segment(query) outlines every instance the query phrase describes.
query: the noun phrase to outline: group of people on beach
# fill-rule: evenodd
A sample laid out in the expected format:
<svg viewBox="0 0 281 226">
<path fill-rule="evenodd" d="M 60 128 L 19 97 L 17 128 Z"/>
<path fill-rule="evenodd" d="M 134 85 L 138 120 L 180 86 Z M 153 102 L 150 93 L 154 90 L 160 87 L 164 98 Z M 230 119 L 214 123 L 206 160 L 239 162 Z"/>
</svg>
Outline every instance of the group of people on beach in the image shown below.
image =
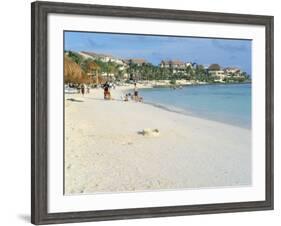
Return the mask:
<svg viewBox="0 0 281 226">
<path fill-rule="evenodd" d="M 129 97 L 130 97 L 132 101 L 133 100 L 137 102 L 142 102 L 143 100 L 144 99 L 140 96 L 139 95 L 138 88 L 137 90 L 137 85 L 138 84 L 134 83 L 134 90 L 132 94 L 131 93 L 127 93 L 126 92 L 125 97 L 121 97 L 122 100 L 125 101 L 129 101 Z M 104 99 L 107 100 L 111 100 L 112 98 L 110 91 L 110 85 L 107 81 L 103 86 L 104 95 Z"/>
<path fill-rule="evenodd" d="M 121 99 L 124 101 L 129 101 L 129 99 L 130 99 L 137 102 L 143 102 L 143 97 L 139 96 L 139 92 L 137 87 L 137 83 L 135 81 L 134 86 L 134 88 L 132 93 L 129 92 L 124 95 L 126 96 L 122 96 Z M 109 83 L 110 82 L 106 82 L 102 85 L 104 97 L 105 100 L 111 100 L 113 99 L 110 91 L 110 88 L 115 88 L 115 86 L 114 85 Z M 89 94 L 90 92 L 90 87 L 85 84 L 81 84 L 75 87 L 79 90 L 77 91 L 84 96 L 85 94 Z"/>
<path fill-rule="evenodd" d="M 132 94 L 131 93 L 127 93 L 124 98 L 124 101 L 129 101 L 129 96 L 131 99 L 132 100 L 133 100 L 137 102 L 141 102 L 143 101 L 143 97 L 139 96 L 139 93 L 137 88 L 137 84 L 135 82 L 134 85 L 134 90 Z"/>
</svg>

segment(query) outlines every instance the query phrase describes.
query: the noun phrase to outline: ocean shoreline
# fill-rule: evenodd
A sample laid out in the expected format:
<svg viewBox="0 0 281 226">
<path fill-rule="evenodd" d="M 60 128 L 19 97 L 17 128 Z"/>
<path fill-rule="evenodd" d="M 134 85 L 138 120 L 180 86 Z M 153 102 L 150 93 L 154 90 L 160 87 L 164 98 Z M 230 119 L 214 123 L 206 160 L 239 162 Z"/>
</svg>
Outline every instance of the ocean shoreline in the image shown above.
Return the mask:
<svg viewBox="0 0 281 226">
<path fill-rule="evenodd" d="M 168 111 L 189 116 L 208 120 L 226 124 L 239 127 L 242 128 L 251 130 L 251 123 L 246 125 L 243 124 L 245 123 L 239 122 L 241 123 L 231 121 L 226 119 L 224 120 L 213 117 L 207 116 L 209 115 L 196 114 L 196 112 L 192 112 L 192 111 L 187 109 L 175 107 L 171 105 L 166 105 L 164 104 L 147 101 L 144 99 L 143 103 Z M 252 84 L 250 83 L 228 83 L 224 84 L 220 83 L 219 84 L 213 83 L 209 83 L 211 84 L 194 84 L 182 85 L 183 89 L 184 87 L 197 86 L 205 86 L 212 85 L 210 86 L 217 85 L 239 85 Z M 142 90 L 145 90 L 150 89 L 148 90 L 157 89 L 172 89 L 172 87 L 166 86 L 157 87 L 153 86 L 145 86 L 141 85 L 139 89 L 139 95 L 142 96 Z M 124 95 L 129 92 L 129 93 L 133 93 L 134 86 L 131 83 L 129 88 L 125 86 L 119 86 L 118 88 L 122 91 L 122 95 Z"/>
<path fill-rule="evenodd" d="M 186 111 L 183 109 L 178 109 L 171 106 L 170 107 L 168 106 L 163 105 L 150 102 L 144 102 L 143 104 L 151 105 L 151 106 L 162 109 L 163 110 L 176 113 L 179 114 L 185 115 L 191 117 L 198 118 L 202 119 L 216 122 L 229 125 L 234 126 L 245 129 L 251 130 L 251 127 L 249 126 L 242 126 L 241 124 L 233 123 L 230 122 L 226 120 L 220 120 L 208 117 L 207 116 L 205 117 L 201 115 L 195 115 L 195 113 L 190 112 L 190 113 Z M 173 108 L 175 109 L 172 109 Z"/>
<path fill-rule="evenodd" d="M 149 88 L 171 88 L 180 86 L 184 87 L 185 86 L 197 86 L 214 85 L 233 85 L 248 84 L 252 84 L 252 82 L 243 82 L 227 83 L 217 82 L 211 83 L 207 83 L 208 82 L 204 83 L 194 83 L 178 85 L 155 85 Z"/>
<path fill-rule="evenodd" d="M 147 84 L 147 87 L 144 88 L 169 88 L 189 86 L 216 85 L 234 85 L 245 84 L 249 84 L 253 83 L 251 81 L 239 82 L 211 82 L 213 83 L 208 82 L 192 81 L 180 80 L 176 80 L 176 83 L 174 84 L 169 84 L 170 80 L 150 80 L 148 81 L 144 80 L 136 83 L 140 84 L 139 83 L 143 84 Z M 129 85 L 131 85 L 130 82 Z"/>
</svg>

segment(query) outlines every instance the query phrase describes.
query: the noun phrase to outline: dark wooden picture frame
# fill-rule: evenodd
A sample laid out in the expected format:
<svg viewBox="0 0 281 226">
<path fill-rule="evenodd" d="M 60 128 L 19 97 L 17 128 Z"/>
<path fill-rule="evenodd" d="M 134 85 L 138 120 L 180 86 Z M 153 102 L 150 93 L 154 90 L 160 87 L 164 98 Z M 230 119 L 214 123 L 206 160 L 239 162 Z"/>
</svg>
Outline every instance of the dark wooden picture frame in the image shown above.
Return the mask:
<svg viewBox="0 0 281 226">
<path fill-rule="evenodd" d="M 32 88 L 31 97 L 32 126 L 31 175 L 32 179 L 31 184 L 31 220 L 33 224 L 41 224 L 64 223 L 109 220 L 116 220 L 137 218 L 160 217 L 201 214 L 221 213 L 247 211 L 268 210 L 273 210 L 273 16 L 267 16 L 236 14 L 216 13 L 192 11 L 126 7 L 80 4 L 48 2 L 34 2 L 31 6 L 32 18 L 31 22 L 32 28 L 32 54 L 31 65 L 32 71 L 31 84 Z M 265 201 L 256 201 L 229 203 L 160 207 L 107 210 L 75 212 L 53 213 L 48 213 L 47 162 L 48 138 L 47 140 L 48 123 L 47 66 L 47 36 L 48 32 L 47 25 L 47 18 L 49 13 L 65 14 L 119 17 L 134 18 L 161 19 L 179 21 L 188 21 L 222 23 L 256 25 L 261 25 L 265 27 L 266 39 L 266 77 L 265 81 L 266 93 L 266 101 L 265 105 L 266 113 L 266 145 L 265 147 L 266 155 L 265 159 L 266 163 L 266 188 Z"/>
</svg>

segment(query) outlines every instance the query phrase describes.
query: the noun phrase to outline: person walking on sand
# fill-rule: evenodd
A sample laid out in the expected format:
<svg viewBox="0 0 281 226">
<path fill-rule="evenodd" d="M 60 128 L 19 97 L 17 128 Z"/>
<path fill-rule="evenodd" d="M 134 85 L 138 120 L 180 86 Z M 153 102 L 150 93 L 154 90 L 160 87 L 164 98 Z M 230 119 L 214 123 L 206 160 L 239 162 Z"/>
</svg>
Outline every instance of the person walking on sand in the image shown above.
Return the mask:
<svg viewBox="0 0 281 226">
<path fill-rule="evenodd" d="M 83 83 L 81 87 L 81 92 L 84 97 L 85 91 L 85 85 Z"/>
<path fill-rule="evenodd" d="M 111 99 L 111 95 L 109 89 L 110 86 L 109 86 L 108 82 L 106 82 L 103 87 L 104 89 L 104 99 L 106 100 L 110 100 Z"/>
</svg>

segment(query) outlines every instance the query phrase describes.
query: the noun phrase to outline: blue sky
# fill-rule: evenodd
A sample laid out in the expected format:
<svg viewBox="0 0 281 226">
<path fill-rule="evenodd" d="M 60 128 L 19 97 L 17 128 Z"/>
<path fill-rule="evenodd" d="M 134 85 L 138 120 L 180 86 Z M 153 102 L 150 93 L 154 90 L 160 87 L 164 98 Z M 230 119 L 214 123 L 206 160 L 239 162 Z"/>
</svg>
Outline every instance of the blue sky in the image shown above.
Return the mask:
<svg viewBox="0 0 281 226">
<path fill-rule="evenodd" d="M 80 51 L 90 51 L 98 53 L 109 54 L 121 58 L 144 58 L 155 65 L 159 64 L 161 60 L 178 60 L 195 62 L 199 64 L 209 65 L 207 64 L 217 63 L 224 67 L 231 66 L 235 66 L 239 67 L 244 71 L 251 75 L 251 40 L 235 40 L 225 39 L 203 38 L 180 37 L 166 36 L 136 35 L 106 33 L 84 32 L 65 32 L 65 50 Z"/>
</svg>

